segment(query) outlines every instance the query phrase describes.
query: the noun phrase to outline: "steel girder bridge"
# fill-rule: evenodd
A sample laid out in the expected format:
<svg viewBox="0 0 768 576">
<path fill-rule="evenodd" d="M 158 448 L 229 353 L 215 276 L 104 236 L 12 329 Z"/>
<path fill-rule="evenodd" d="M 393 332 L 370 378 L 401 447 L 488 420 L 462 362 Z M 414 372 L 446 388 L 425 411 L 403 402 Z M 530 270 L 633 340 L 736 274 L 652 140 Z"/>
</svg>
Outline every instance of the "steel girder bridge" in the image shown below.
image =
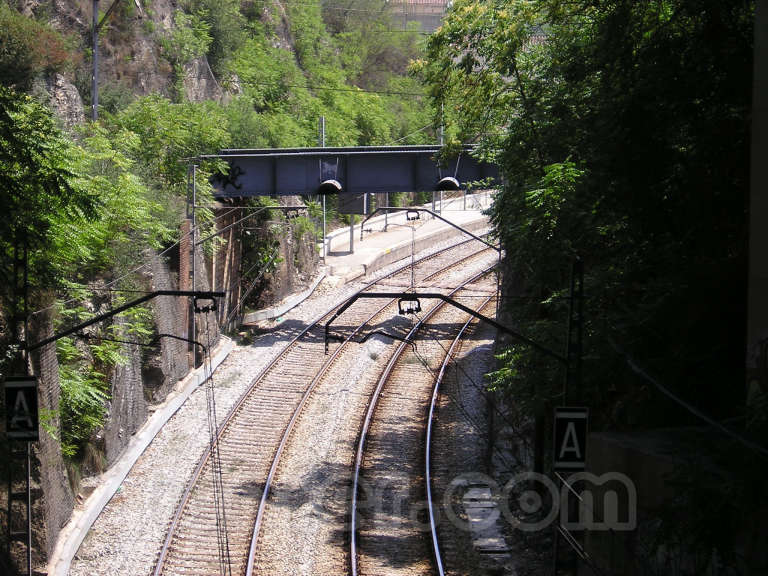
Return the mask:
<svg viewBox="0 0 768 576">
<path fill-rule="evenodd" d="M 301 148 L 281 149 L 239 149 L 223 150 L 220 154 L 200 157 L 200 159 L 221 159 L 229 164 L 229 174 L 213 177 L 214 195 L 219 199 L 258 196 L 312 195 L 321 194 L 345 194 L 356 195 L 370 193 L 401 192 L 424 192 L 466 189 L 471 183 L 484 182 L 488 188 L 499 182 L 498 166 L 480 161 L 471 155 L 472 147 L 464 147 L 452 158 L 442 157 L 440 146 Z"/>
</svg>

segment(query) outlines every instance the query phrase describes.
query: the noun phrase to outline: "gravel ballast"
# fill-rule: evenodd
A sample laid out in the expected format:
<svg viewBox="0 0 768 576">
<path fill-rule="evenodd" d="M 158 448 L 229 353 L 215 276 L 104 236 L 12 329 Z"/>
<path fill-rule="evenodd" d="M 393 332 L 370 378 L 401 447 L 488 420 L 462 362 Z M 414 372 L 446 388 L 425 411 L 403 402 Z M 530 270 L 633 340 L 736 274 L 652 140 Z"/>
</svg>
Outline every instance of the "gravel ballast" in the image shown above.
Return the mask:
<svg viewBox="0 0 768 576">
<path fill-rule="evenodd" d="M 74 576 L 129 574 L 150 574 L 176 505 L 199 458 L 208 446 L 207 420 L 205 391 L 202 385 L 166 424 L 134 466 L 92 527 L 72 562 L 69 573 Z M 345 299 L 361 287 L 362 283 L 354 282 L 339 286 L 335 278 L 331 277 L 324 280 L 308 299 L 272 324 L 273 329 L 256 337 L 250 345 L 237 345 L 215 373 L 217 415 L 219 423 L 257 375 L 303 327 L 325 310 Z M 430 253 L 457 241 L 453 240 L 431 247 Z M 378 277 L 399 265 L 395 264 L 379 271 Z M 89 482 L 92 486 L 98 479 Z"/>
</svg>

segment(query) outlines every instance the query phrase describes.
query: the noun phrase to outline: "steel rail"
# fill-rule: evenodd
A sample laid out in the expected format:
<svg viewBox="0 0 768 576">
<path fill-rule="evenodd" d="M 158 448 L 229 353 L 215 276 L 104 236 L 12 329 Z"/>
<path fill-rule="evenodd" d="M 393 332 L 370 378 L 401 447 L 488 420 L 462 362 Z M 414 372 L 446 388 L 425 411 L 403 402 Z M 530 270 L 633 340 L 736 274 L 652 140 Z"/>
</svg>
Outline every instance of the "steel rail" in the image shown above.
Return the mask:
<svg viewBox="0 0 768 576">
<path fill-rule="evenodd" d="M 246 576 L 252 576 L 258 543 L 258 539 L 263 521 L 267 503 L 274 478 L 283 452 L 291 435 L 294 426 L 311 394 L 327 372 L 330 367 L 353 338 L 368 323 L 390 305 L 391 301 L 378 308 L 359 325 L 346 338 L 326 360 L 307 388 L 295 410 L 283 434 L 279 445 L 274 457 L 263 489 L 251 538 L 249 549 L 248 560 L 246 566 Z"/>
<path fill-rule="evenodd" d="M 388 363 L 380 378 L 376 388 L 372 394 L 358 440 L 358 447 L 356 452 L 353 476 L 352 499 L 350 507 L 350 567 L 352 576 L 358 576 L 357 555 L 358 551 L 357 538 L 357 519 L 358 513 L 357 504 L 361 470 L 366 438 L 372 422 L 374 413 L 383 388 L 400 358 L 409 343 L 404 341 L 400 344 Z M 427 313 L 411 330 L 405 339 L 409 340 L 435 314 L 445 306 L 446 302 L 440 302 Z M 467 280 L 448 294 L 452 296 L 465 287 L 495 270 L 495 265 Z"/>
<path fill-rule="evenodd" d="M 347 336 L 326 361 L 314 377 L 296 408 L 284 432 L 279 446 L 275 454 L 262 494 L 252 535 L 251 542 L 245 576 L 253 576 L 254 565 L 260 531 L 262 526 L 271 487 L 285 447 L 288 442 L 294 426 L 311 394 L 335 361 L 345 348 L 366 324 L 394 303 L 397 299 L 392 299 L 381 306 Z M 443 273 L 447 270 L 454 267 L 458 264 L 487 250 L 487 248 L 475 252 L 452 262 L 447 266 L 427 276 L 425 280 L 430 279 Z"/>
<path fill-rule="evenodd" d="M 447 367 L 453 358 L 455 349 L 460 342 L 466 330 L 475 319 L 471 316 L 460 330 L 450 347 L 444 359 L 434 385 L 427 422 L 425 454 L 425 482 L 431 535 L 434 559 L 439 576 L 445 575 L 437 533 L 436 516 L 432 493 L 431 462 L 431 450 L 433 423 L 436 405 L 439 395 L 439 389 Z M 479 309 L 480 311 L 487 306 L 489 302 L 493 300 L 495 295 L 484 300 Z"/>
<path fill-rule="evenodd" d="M 219 427 L 217 436 L 211 448 L 216 446 L 234 417 L 250 395 L 263 376 L 288 354 L 298 341 L 318 325 L 344 303 L 346 299 L 342 299 L 312 321 L 296 336 L 287 344 L 277 357 L 267 364 L 252 381 L 231 409 Z M 193 490 L 196 485 L 205 466 L 208 462 L 211 454 L 211 449 L 206 449 L 198 462 L 182 495 L 168 529 L 153 572 L 153 576 L 161 576 L 170 547 Z M 411 266 L 410 261 L 385 275 L 370 282 L 360 289 L 359 293 L 367 290 L 381 281 L 392 277 L 406 270 Z M 471 239 L 446 247 L 426 256 L 417 262 L 422 263 L 437 257 L 446 252 L 469 243 Z M 484 250 L 480 250 L 466 257 L 472 257 Z"/>
</svg>

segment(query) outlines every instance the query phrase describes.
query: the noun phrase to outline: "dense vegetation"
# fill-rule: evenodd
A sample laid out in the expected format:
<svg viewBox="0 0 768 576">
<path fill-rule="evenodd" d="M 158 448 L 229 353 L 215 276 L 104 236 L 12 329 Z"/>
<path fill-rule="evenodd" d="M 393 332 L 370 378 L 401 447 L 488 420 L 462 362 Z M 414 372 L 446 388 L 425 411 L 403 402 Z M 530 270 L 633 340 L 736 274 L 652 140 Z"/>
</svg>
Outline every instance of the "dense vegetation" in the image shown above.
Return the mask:
<svg viewBox="0 0 768 576">
<path fill-rule="evenodd" d="M 154 43 L 159 59 L 157 74 L 170 73 L 168 92 L 139 96 L 130 91 L 130 82 L 108 67 L 102 75 L 100 121 L 64 132 L 48 108 L 46 81 L 58 72 L 73 80 L 89 108 L 89 30 L 54 29 L 49 22 L 52 10 L 77 8 L 40 7 L 35 18 L 20 14 L 15 0 L 0 0 L 0 207 L 13 217 L 3 219 L 0 243 L 4 348 L 13 338 L 13 252 L 27 243 L 30 256 L 30 310 L 53 307 L 56 328 L 86 319 L 99 307 L 113 307 L 131 296 L 118 290 L 147 290 L 146 278 L 127 272 L 176 241 L 187 195 L 187 158 L 229 147 L 316 146 L 319 117 L 326 116 L 327 145 L 422 143 L 434 137 L 428 100 L 418 81 L 407 74 L 408 61 L 422 53 L 422 36 L 415 31 L 392 34 L 386 3 L 372 2 L 344 15 L 333 5 L 324 11 L 319 0 L 283 4 L 266 1 L 180 0 L 168 31 L 155 23 L 151 2 L 145 2 L 146 18 L 139 23 L 133 2 L 121 2 L 102 31 L 102 41 L 114 50 L 140 36 Z M 149 309 L 140 308 L 90 333 L 87 341 L 69 338 L 58 341 L 62 398 L 59 411 L 43 414 L 46 429 L 61 440 L 63 453 L 75 464 L 86 455 L 89 442 L 103 423 L 113 367 L 125 361 L 114 339 L 147 340 L 153 329 Z M 194 62 L 209 63 L 224 94 L 220 101 L 189 101 L 184 81 L 187 68 Z M 205 162 L 198 171 L 198 203 L 211 204 L 207 176 L 222 166 Z M 256 260 L 268 258 L 272 240 L 266 237 L 248 248 Z M 294 235 L 312 234 L 312 223 L 305 217 L 293 224 Z M 7 373 L 15 356 L 12 350 L 4 355 L 0 371 Z M 205 227 L 212 226 L 212 213 L 204 209 L 197 212 Z M 99 290 L 109 282 L 111 291 Z"/>
<path fill-rule="evenodd" d="M 443 28 L 429 40 L 428 58 L 417 67 L 430 83 L 436 109 L 445 108 L 449 135 L 461 141 L 478 140 L 484 153 L 499 160 L 507 181 L 492 210 L 493 223 L 506 251 L 506 311 L 508 320 L 542 343 L 564 349 L 571 261 L 580 256 L 586 269 L 584 383 L 563 399 L 561 368 L 529 348 L 515 344 L 502 354 L 503 367 L 494 376 L 494 386 L 509 395 L 521 412 L 544 420 L 554 404 L 583 404 L 591 406 L 593 427 L 620 430 L 702 424 L 691 412 L 658 391 L 653 379 L 715 420 L 730 418 L 742 435 L 768 440 L 765 403 L 753 405 L 745 413 L 744 378 L 746 219 L 754 3 L 747 1 L 686 0 L 496 1 L 457 0 Z M 689 507 L 675 530 L 710 550 L 730 553 L 740 506 L 727 507 L 751 492 L 750 482 L 766 472 L 762 460 L 757 472 L 716 488 L 702 477 L 686 485 Z M 746 471 L 754 466 L 754 452 L 729 440 L 707 456 L 724 470 Z M 713 446 L 702 437 L 702 455 Z"/>
<path fill-rule="evenodd" d="M 57 72 L 74 77 L 88 105 L 88 30 L 54 31 L 42 11 L 36 19 L 20 15 L 13 0 L 0 0 L 0 210 L 0 265 L 4 344 L 12 340 L 14 249 L 29 246 L 32 309 L 53 305 L 57 297 L 75 300 L 58 308 L 57 323 L 88 316 L 93 286 L 114 279 L 176 239 L 186 196 L 187 158 L 226 147 L 316 145 L 319 116 L 326 116 L 328 145 L 434 142 L 434 127 L 445 121 L 448 145 L 477 141 L 481 153 L 499 162 L 506 178 L 491 216 L 506 253 L 505 314 L 524 333 L 557 350 L 564 346 L 570 266 L 576 256 L 585 263 L 586 318 L 583 383 L 562 398 L 562 369 L 525 346 L 513 344 L 501 354 L 502 366 L 493 376 L 493 386 L 511 399 L 523 418 L 534 413 L 540 431 L 551 407 L 566 401 L 591 406 L 593 427 L 622 430 L 700 424 L 689 409 L 661 394 L 657 384 L 749 439 L 768 440 L 765 400 L 746 405 L 743 389 L 748 151 L 754 2 L 743 0 L 456 0 L 444 26 L 428 41 L 427 54 L 406 73 L 410 59 L 420 56 L 420 35 L 394 29 L 384 3 L 376 1 L 181 0 L 173 17 L 174 26 L 166 31 L 149 18 L 142 25 L 172 79 L 165 93 L 139 97 L 113 75 L 103 75 L 101 121 L 64 134 L 41 99 L 35 82 Z M 681 470 L 681 499 L 661 533 L 680 534 L 707 552 L 715 548 L 731 563 L 741 504 L 750 499 L 758 510 L 767 466 L 741 444 L 702 436 L 703 470 Z M 62 403 L 59 413 L 48 415 L 49 430 L 60 436 L 64 453 L 75 462 L 103 420 L 110 370 L 122 361 L 118 348 L 97 336 L 147 337 L 149 320 L 141 309 L 118 325 L 102 327 L 90 342 L 60 341 Z M 219 101 L 189 102 L 184 80 L 188 66 L 208 62 L 226 96 Z M 105 29 L 106 38 L 133 34 L 133 2 L 122 2 Z M 219 166 L 203 165 L 199 176 L 201 201 L 208 199 L 204 177 Z M 145 289 L 139 280 L 128 276 L 116 288 Z M 266 261 L 271 251 L 255 243 L 249 250 Z M 737 471 L 724 482 L 717 478 L 723 469 Z M 13 357 L 1 358 L 3 374 Z M 110 306 L 124 296 L 110 294 Z M 429 100 L 418 76 L 429 85 Z"/>
</svg>

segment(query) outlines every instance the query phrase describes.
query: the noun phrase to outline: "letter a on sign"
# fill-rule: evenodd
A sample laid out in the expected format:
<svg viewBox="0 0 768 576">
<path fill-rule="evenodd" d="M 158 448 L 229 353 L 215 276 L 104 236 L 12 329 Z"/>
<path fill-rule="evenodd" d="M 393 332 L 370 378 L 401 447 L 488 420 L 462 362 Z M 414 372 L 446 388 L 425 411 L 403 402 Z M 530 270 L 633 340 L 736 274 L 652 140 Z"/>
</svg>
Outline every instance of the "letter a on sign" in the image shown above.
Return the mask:
<svg viewBox="0 0 768 576">
<path fill-rule="evenodd" d="M 587 429 L 588 419 L 588 409 L 579 407 L 561 407 L 555 409 L 554 442 L 554 470 L 583 470 L 585 466 Z"/>
<path fill-rule="evenodd" d="M 37 380 L 33 377 L 23 376 L 25 377 L 10 377 L 5 380 L 6 434 L 9 439 L 29 441 L 38 441 L 38 414 L 37 391 Z"/>
</svg>

